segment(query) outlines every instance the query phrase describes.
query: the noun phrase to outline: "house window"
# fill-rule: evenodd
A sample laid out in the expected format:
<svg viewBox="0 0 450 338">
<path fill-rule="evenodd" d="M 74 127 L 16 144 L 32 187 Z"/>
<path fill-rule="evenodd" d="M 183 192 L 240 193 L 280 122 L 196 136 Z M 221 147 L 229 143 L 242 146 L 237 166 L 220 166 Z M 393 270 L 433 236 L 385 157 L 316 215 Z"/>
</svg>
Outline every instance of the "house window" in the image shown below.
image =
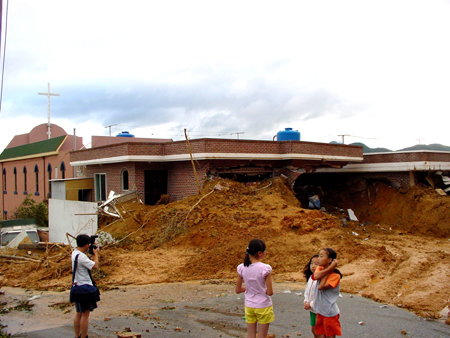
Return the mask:
<svg viewBox="0 0 450 338">
<path fill-rule="evenodd" d="M 62 179 L 65 179 L 65 172 L 66 170 L 64 161 L 63 161 L 60 166 L 61 176 L 62 174 Z"/>
<path fill-rule="evenodd" d="M 51 197 L 51 184 L 50 180 L 52 179 L 52 166 L 49 162 L 48 164 L 47 169 L 48 174 L 48 178 L 49 182 L 48 192 L 47 196 L 50 197 Z"/>
<path fill-rule="evenodd" d="M 4 188 L 3 193 L 5 194 L 7 193 L 6 178 L 6 168 L 3 168 L 3 190 Z"/>
<path fill-rule="evenodd" d="M 95 174 L 94 178 L 95 182 L 95 187 L 96 201 L 105 201 L 106 199 L 106 174 Z"/>
<path fill-rule="evenodd" d="M 37 164 L 36 164 L 34 168 L 36 184 L 36 190 L 35 195 L 38 196 L 39 196 L 39 168 Z"/>
<path fill-rule="evenodd" d="M 122 173 L 122 190 L 129 190 L 129 176 L 128 171 L 126 168 Z"/>
<path fill-rule="evenodd" d="M 22 194 L 26 195 L 28 194 L 27 191 L 27 171 L 26 166 L 23 167 L 24 181 L 24 193 Z"/>
<path fill-rule="evenodd" d="M 14 194 L 18 194 L 17 189 L 17 170 L 15 166 L 13 170 L 14 178 L 14 186 L 15 184 Z"/>
</svg>

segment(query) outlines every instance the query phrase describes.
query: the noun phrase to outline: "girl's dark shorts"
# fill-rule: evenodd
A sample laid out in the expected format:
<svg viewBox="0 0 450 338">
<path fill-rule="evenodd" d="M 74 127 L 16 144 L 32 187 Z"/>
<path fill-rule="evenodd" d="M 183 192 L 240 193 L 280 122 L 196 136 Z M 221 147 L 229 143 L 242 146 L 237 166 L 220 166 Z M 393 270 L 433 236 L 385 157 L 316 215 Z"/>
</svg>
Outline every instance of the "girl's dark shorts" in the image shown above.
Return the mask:
<svg viewBox="0 0 450 338">
<path fill-rule="evenodd" d="M 74 302 L 76 310 L 77 313 L 81 313 L 87 311 L 87 310 L 92 311 L 96 308 L 97 308 L 97 304 L 96 302 L 92 302 L 80 303 Z"/>
</svg>

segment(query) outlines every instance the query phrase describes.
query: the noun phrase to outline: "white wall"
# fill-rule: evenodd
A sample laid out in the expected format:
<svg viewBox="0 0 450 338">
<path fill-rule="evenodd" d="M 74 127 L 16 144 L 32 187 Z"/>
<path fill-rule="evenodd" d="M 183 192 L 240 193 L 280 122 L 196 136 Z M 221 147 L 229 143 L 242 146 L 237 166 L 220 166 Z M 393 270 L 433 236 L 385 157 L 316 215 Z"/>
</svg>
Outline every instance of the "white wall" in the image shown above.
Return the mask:
<svg viewBox="0 0 450 338">
<path fill-rule="evenodd" d="M 65 233 L 68 233 L 76 237 L 77 235 L 82 233 L 92 235 L 97 231 L 97 203 L 93 202 L 85 202 L 64 200 L 60 200 L 51 198 L 49 201 L 49 241 L 75 245 L 75 241 L 72 239 L 69 244 Z"/>
<path fill-rule="evenodd" d="M 51 198 L 55 199 L 64 200 L 66 199 L 66 192 L 65 185 L 65 181 L 61 180 L 63 181 L 51 181 L 52 189 L 52 194 Z"/>
</svg>

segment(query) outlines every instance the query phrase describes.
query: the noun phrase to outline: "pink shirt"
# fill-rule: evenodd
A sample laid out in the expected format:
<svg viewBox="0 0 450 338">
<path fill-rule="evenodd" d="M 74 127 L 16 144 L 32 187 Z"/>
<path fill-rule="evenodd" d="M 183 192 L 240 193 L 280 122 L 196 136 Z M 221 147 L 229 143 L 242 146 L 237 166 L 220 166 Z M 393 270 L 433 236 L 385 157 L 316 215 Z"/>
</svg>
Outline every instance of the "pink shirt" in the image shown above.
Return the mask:
<svg viewBox="0 0 450 338">
<path fill-rule="evenodd" d="M 243 278 L 245 285 L 246 289 L 245 294 L 245 306 L 255 308 L 263 308 L 268 307 L 272 305 L 272 300 L 270 296 L 266 294 L 267 289 L 266 280 L 267 275 L 271 273 L 272 269 L 270 265 L 259 262 L 248 265 L 248 268 L 241 264 L 237 267 L 237 271 L 239 275 Z"/>
</svg>

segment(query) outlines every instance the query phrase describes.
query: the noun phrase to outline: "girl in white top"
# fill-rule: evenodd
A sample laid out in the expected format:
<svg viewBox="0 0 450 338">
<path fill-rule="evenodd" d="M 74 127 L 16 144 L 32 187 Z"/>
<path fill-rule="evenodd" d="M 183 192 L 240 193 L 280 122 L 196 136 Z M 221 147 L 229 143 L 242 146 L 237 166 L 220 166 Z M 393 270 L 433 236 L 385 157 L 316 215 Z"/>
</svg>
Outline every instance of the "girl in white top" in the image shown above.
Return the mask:
<svg viewBox="0 0 450 338">
<path fill-rule="evenodd" d="M 258 331 L 258 338 L 263 338 L 267 337 L 270 323 L 275 319 L 273 311 L 272 300 L 270 296 L 273 294 L 271 274 L 272 270 L 271 266 L 260 262 L 264 259 L 265 253 L 265 243 L 259 239 L 253 239 L 248 246 L 244 261 L 245 262 L 237 267 L 238 276 L 235 289 L 236 293 L 240 293 L 245 292 L 245 315 L 247 326 L 247 338 L 255 338 Z M 242 286 L 244 281 L 245 287 Z"/>
<path fill-rule="evenodd" d="M 314 303 L 316 296 L 317 281 L 311 278 L 315 271 L 318 266 L 319 260 L 319 255 L 313 255 L 307 265 L 305 265 L 304 270 L 304 275 L 307 281 L 307 284 L 305 290 L 304 305 L 304 309 L 310 310 L 310 320 L 311 330 L 313 334 L 314 338 L 317 338 L 318 336 L 315 331 L 316 319 L 317 315 L 314 309 Z"/>
</svg>

